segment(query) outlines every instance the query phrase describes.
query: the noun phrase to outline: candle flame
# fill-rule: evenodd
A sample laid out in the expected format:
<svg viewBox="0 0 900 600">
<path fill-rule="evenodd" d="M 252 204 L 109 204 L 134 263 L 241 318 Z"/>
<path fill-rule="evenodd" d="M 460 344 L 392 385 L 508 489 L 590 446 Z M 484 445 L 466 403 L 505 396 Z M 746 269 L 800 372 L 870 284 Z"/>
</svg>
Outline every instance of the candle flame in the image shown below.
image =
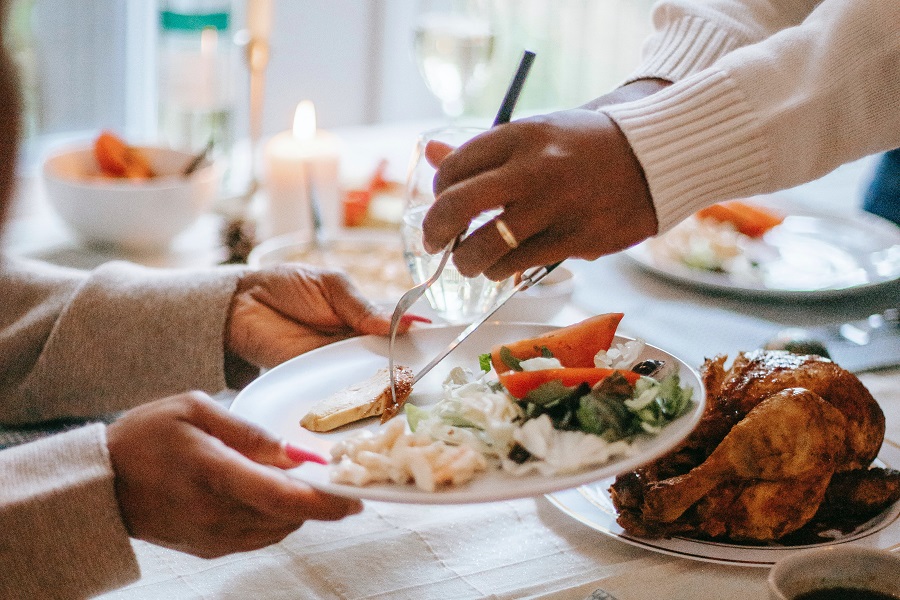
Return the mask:
<svg viewBox="0 0 900 600">
<path fill-rule="evenodd" d="M 296 109 L 293 125 L 293 135 L 296 139 L 303 140 L 310 140 L 314 139 L 316 131 L 316 118 L 314 104 L 308 100 L 304 100 L 299 103 Z"/>
<path fill-rule="evenodd" d="M 218 36 L 216 28 L 212 27 L 206 27 L 201 31 L 200 44 L 201 54 L 204 56 L 212 56 L 217 52 Z"/>
</svg>

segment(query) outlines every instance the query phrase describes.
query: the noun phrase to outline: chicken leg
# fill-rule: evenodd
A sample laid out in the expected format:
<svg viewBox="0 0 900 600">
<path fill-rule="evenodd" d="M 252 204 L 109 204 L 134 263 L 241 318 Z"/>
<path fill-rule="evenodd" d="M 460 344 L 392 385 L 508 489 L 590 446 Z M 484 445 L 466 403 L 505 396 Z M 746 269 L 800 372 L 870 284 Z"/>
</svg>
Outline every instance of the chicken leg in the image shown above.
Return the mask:
<svg viewBox="0 0 900 600">
<path fill-rule="evenodd" d="M 669 523 L 675 520 L 719 484 L 735 479 L 766 481 L 774 481 L 820 478 L 828 481 L 843 457 L 847 419 L 840 411 L 813 392 L 802 388 L 789 388 L 776 393 L 761 402 L 736 424 L 704 462 L 687 473 L 654 483 L 645 491 L 643 513 L 647 520 Z"/>
</svg>

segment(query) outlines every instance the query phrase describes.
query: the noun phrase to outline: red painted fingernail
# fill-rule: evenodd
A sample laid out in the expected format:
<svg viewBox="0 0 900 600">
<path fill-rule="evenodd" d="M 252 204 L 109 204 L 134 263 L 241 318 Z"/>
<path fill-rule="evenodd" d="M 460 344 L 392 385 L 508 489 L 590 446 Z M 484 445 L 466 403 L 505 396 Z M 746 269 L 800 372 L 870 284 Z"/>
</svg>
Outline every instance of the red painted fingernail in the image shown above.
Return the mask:
<svg viewBox="0 0 900 600">
<path fill-rule="evenodd" d="M 432 323 L 432 320 L 426 317 L 413 314 L 405 314 L 400 318 L 400 322 L 407 325 L 413 323 L 413 322 Z"/>
<path fill-rule="evenodd" d="M 285 454 L 293 461 L 298 463 L 305 462 L 312 462 L 324 465 L 328 465 L 328 460 L 316 453 L 294 445 L 290 443 L 285 443 L 284 446 Z"/>
</svg>

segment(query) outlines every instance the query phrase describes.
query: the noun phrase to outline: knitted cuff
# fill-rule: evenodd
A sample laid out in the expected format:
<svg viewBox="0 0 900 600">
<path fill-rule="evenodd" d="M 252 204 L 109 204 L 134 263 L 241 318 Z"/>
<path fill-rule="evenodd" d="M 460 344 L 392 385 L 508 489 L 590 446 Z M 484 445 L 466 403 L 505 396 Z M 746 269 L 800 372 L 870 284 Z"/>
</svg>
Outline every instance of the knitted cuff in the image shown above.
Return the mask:
<svg viewBox="0 0 900 600">
<path fill-rule="evenodd" d="M 716 27 L 707 20 L 693 16 L 686 16 L 674 21 L 664 30 L 657 32 L 648 39 L 644 48 L 644 59 L 642 65 L 629 76 L 626 83 L 640 79 L 657 78 L 673 81 L 677 81 L 711 66 L 715 61 L 741 44 L 725 31 Z"/>
<path fill-rule="evenodd" d="M 28 598 L 71 597 L 89 597 L 137 580 L 141 574 L 114 494 L 113 473 L 106 444 L 105 426 L 95 424 L 0 452 L 0 470 L 4 484 L 0 493 L 0 527 L 3 531 L 4 542 L 0 547 L 0 567 L 4 589 L 14 597 Z"/>
<path fill-rule="evenodd" d="M 761 191 L 770 177 L 770 154 L 754 120 L 751 109 L 740 92 L 723 72 L 707 70 L 640 100 L 607 107 L 603 109 L 619 126 L 627 138 L 645 172 L 659 223 L 659 233 L 663 233 L 704 206 L 724 200 L 752 195 Z"/>
</svg>

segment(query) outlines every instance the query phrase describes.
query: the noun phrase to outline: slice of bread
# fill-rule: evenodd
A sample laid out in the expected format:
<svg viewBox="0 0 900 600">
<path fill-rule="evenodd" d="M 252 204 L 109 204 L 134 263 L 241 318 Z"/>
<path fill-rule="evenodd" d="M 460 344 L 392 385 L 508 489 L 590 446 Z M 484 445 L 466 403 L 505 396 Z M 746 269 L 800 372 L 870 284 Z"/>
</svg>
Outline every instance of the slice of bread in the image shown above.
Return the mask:
<svg viewBox="0 0 900 600">
<path fill-rule="evenodd" d="M 412 391 L 413 374 L 410 368 L 403 366 L 395 366 L 396 403 L 392 401 L 388 368 L 379 369 L 372 377 L 342 389 L 312 407 L 299 423 L 309 431 L 326 432 L 346 424 L 370 417 L 380 415 L 382 423 L 396 415 L 400 410 Z"/>
</svg>

